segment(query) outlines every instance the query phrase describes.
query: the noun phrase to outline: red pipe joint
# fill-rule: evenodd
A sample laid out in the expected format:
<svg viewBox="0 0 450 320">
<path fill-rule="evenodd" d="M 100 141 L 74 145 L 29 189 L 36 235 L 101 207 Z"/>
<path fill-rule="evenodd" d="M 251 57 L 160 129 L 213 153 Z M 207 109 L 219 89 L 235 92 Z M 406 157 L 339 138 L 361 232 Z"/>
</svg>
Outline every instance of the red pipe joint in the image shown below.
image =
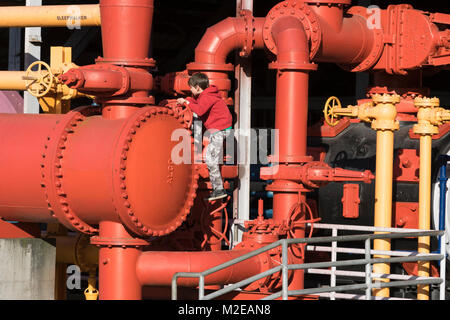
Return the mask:
<svg viewBox="0 0 450 320">
<path fill-rule="evenodd" d="M 97 64 L 70 69 L 59 77 L 62 82 L 71 88 L 87 94 L 114 96 L 130 95 L 131 93 L 141 91 L 147 92 L 153 89 L 153 78 L 151 74 L 143 70 L 121 67 L 110 64 Z"/>
</svg>

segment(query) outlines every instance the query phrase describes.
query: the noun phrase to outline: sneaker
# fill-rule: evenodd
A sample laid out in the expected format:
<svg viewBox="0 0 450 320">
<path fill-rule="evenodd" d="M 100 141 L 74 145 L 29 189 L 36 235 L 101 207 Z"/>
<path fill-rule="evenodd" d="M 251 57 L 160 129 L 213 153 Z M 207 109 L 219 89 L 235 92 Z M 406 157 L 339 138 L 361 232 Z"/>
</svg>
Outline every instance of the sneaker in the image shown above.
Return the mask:
<svg viewBox="0 0 450 320">
<path fill-rule="evenodd" d="M 224 198 L 228 195 L 227 194 L 224 189 L 218 189 L 220 190 L 215 190 L 210 194 L 209 198 L 206 199 L 209 201 L 211 201 L 219 199 Z"/>
</svg>

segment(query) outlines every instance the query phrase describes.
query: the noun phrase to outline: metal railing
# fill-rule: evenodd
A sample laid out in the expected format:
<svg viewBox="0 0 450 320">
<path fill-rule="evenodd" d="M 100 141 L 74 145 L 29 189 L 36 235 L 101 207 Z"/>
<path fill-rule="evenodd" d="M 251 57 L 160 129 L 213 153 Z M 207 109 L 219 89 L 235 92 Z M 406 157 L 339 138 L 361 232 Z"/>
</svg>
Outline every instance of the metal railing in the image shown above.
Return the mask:
<svg viewBox="0 0 450 320">
<path fill-rule="evenodd" d="M 372 297 L 372 289 L 379 289 L 389 287 L 397 287 L 439 284 L 440 300 L 445 300 L 445 236 L 445 232 L 428 230 L 366 227 L 342 225 L 333 225 L 314 223 L 314 229 L 332 229 L 332 237 L 324 237 L 293 239 L 283 239 L 207 270 L 200 272 L 179 272 L 174 275 L 172 281 L 172 299 L 177 300 L 177 279 L 182 278 L 199 278 L 199 300 L 208 300 L 217 298 L 224 294 L 232 292 L 280 271 L 282 275 L 282 283 L 281 290 L 265 297 L 261 300 L 268 300 L 280 298 L 286 300 L 289 296 L 310 295 L 316 295 L 333 299 L 337 298 L 368 299 L 379 299 L 379 297 Z M 205 277 L 216 272 L 273 249 L 281 246 L 282 257 L 280 265 L 211 293 L 205 295 Z M 440 242 L 440 253 L 420 254 L 415 251 L 376 251 L 371 249 L 371 241 L 375 239 L 395 239 L 411 237 L 415 238 L 424 236 L 442 237 L 443 241 Z M 391 263 L 414 262 L 419 261 L 440 261 L 440 277 L 422 277 L 387 274 L 372 274 L 372 265 L 379 263 Z M 288 290 L 288 274 L 290 270 L 304 270 L 308 273 L 323 274 L 330 274 L 330 287 L 311 288 L 299 290 Z M 288 264 L 288 247 L 293 244 L 305 244 L 308 251 L 331 251 L 332 261 L 300 264 Z M 340 275 L 365 278 L 365 282 L 360 284 L 343 285 L 337 286 L 335 278 Z M 364 254 L 364 259 L 335 261 L 338 253 Z M 364 241 L 364 249 L 338 247 L 337 242 L 354 242 L 356 241 Z M 339 230 L 347 230 L 377 232 L 390 232 L 381 234 L 337 235 Z M 363 272 L 337 270 L 337 267 L 345 267 L 347 266 L 366 266 Z M 365 295 L 346 294 L 341 292 L 365 289 Z M 374 278 L 384 278 L 397 281 L 385 282 L 373 282 Z M 330 247 L 311 246 L 311 244 L 332 243 Z M 373 254 L 390 256 L 387 258 L 371 258 Z M 331 270 L 324 270 L 320 268 L 331 268 Z"/>
</svg>

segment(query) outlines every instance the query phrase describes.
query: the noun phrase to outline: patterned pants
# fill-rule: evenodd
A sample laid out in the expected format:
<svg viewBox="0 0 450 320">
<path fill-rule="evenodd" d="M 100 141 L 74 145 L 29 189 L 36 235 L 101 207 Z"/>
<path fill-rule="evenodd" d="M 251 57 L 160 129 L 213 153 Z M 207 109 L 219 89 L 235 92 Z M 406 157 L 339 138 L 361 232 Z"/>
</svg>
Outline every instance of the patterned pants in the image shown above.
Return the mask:
<svg viewBox="0 0 450 320">
<path fill-rule="evenodd" d="M 214 190 L 223 189 L 223 183 L 219 165 L 223 162 L 223 149 L 224 141 L 229 134 L 231 134 L 232 130 L 227 130 L 225 131 L 219 131 L 212 134 L 209 139 L 209 143 L 206 149 L 205 161 L 209 170 L 210 181 Z"/>
</svg>

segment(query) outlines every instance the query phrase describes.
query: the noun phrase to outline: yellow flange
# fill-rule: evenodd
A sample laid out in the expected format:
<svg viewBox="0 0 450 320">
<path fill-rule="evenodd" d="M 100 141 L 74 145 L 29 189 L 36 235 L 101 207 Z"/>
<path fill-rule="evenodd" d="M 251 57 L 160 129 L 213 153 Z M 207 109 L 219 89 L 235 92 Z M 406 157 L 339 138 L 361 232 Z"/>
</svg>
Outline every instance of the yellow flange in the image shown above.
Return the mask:
<svg viewBox="0 0 450 320">
<path fill-rule="evenodd" d="M 371 97 L 375 105 L 373 108 L 366 108 L 368 119 L 365 121 L 371 121 L 372 127 L 375 130 L 388 130 L 393 131 L 399 129 L 399 123 L 396 119 L 397 114 L 397 110 L 395 105 L 400 102 L 400 96 L 396 95 L 390 95 L 386 94 L 382 95 L 376 94 Z"/>
</svg>

